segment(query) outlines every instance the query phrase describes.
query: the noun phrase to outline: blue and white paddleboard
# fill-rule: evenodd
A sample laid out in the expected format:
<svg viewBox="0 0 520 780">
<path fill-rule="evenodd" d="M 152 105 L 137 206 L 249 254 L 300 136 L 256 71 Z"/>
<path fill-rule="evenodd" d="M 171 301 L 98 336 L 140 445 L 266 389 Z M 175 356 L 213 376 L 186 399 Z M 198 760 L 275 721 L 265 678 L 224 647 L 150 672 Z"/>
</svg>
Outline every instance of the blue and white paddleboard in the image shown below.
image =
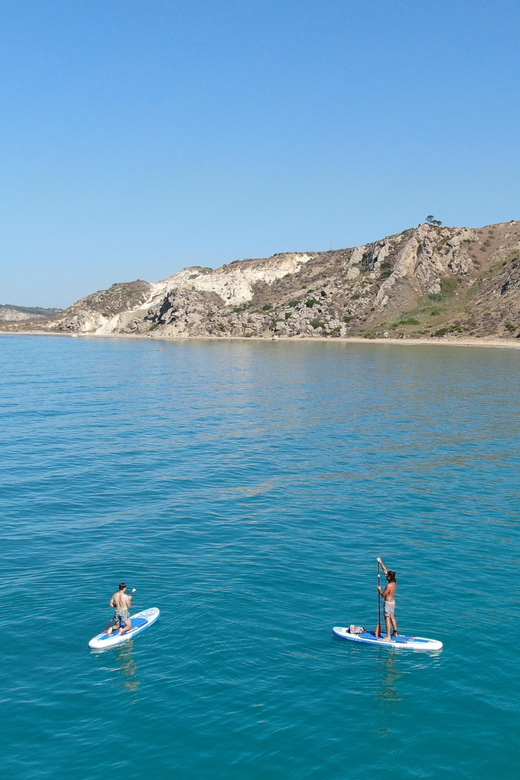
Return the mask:
<svg viewBox="0 0 520 780">
<path fill-rule="evenodd" d="M 347 627 L 333 627 L 333 632 L 337 637 L 359 643 L 375 645 L 382 647 L 428 651 L 443 649 L 443 643 L 437 640 L 414 636 L 401 636 L 393 637 L 390 642 L 382 641 L 386 636 L 386 632 L 377 638 L 375 632 L 367 631 L 361 634 L 350 634 Z"/>
<path fill-rule="evenodd" d="M 157 608 L 150 608 L 131 616 L 132 625 L 132 629 L 128 632 L 120 636 L 117 631 L 109 635 L 105 632 L 94 637 L 89 643 L 89 648 L 100 650 L 107 649 L 121 644 L 133 638 L 145 630 L 157 620 L 161 611 Z"/>
</svg>

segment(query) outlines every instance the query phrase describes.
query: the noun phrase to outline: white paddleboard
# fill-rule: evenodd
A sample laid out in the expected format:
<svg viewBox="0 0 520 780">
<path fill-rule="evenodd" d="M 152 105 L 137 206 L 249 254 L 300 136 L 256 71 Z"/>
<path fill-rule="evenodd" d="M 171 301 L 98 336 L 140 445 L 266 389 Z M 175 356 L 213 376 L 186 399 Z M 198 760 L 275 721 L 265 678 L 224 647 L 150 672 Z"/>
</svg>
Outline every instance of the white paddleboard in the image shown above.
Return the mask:
<svg viewBox="0 0 520 780">
<path fill-rule="evenodd" d="M 89 648 L 101 650 L 119 645 L 133 638 L 144 631 L 158 619 L 161 611 L 157 608 L 150 608 L 130 616 L 132 623 L 132 629 L 121 636 L 119 634 L 119 629 L 110 635 L 105 632 L 94 637 L 89 643 Z"/>
<path fill-rule="evenodd" d="M 377 637 L 375 632 L 367 631 L 361 634 L 350 634 L 347 627 L 333 627 L 333 632 L 337 637 L 359 643 L 375 645 L 382 647 L 425 651 L 440 650 L 443 648 L 443 643 L 437 640 L 415 636 L 394 636 L 389 643 L 382 640 L 386 637 L 386 633 L 382 634 L 381 637 Z"/>
</svg>

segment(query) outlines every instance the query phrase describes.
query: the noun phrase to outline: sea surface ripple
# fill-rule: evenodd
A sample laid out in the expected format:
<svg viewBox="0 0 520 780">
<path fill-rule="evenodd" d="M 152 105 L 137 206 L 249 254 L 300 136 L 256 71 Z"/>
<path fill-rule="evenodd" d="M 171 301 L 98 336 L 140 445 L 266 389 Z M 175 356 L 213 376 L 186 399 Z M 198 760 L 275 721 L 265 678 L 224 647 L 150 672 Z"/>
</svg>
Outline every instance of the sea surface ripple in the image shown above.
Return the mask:
<svg viewBox="0 0 520 780">
<path fill-rule="evenodd" d="M 520 686 L 517 668 L 519 457 L 520 424 L 519 351 L 331 343 L 101 339 L 13 336 L 0 338 L 2 570 L 1 746 L 3 779 L 177 778 L 361 778 L 368 772 L 399 771 L 400 778 L 517 778 L 520 740 Z M 353 645 L 332 637 L 331 626 L 355 623 L 374 628 L 377 618 L 376 555 L 398 571 L 398 615 L 401 631 L 441 639 L 445 649 L 439 654 L 410 653 Z M 161 619 L 148 632 L 116 650 L 90 652 L 86 644 L 112 617 L 108 601 L 122 579 L 137 590 L 134 608 L 160 607 Z"/>
</svg>

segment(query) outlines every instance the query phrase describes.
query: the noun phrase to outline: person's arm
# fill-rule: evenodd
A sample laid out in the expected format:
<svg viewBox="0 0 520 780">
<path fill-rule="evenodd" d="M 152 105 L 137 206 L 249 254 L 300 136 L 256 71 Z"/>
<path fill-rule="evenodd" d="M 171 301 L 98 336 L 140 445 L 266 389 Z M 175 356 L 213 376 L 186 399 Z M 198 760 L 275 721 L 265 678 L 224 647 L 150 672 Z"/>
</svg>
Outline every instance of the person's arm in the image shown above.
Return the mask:
<svg viewBox="0 0 520 780">
<path fill-rule="evenodd" d="M 389 586 L 386 586 L 385 590 L 383 591 L 380 586 L 377 586 L 378 590 L 380 595 L 384 598 L 386 597 Z"/>
<path fill-rule="evenodd" d="M 112 596 L 110 601 L 109 604 L 110 607 L 115 608 L 114 597 Z"/>
<path fill-rule="evenodd" d="M 386 576 L 388 570 L 387 569 L 382 560 L 379 556 L 377 559 L 378 562 L 381 566 Z"/>
</svg>

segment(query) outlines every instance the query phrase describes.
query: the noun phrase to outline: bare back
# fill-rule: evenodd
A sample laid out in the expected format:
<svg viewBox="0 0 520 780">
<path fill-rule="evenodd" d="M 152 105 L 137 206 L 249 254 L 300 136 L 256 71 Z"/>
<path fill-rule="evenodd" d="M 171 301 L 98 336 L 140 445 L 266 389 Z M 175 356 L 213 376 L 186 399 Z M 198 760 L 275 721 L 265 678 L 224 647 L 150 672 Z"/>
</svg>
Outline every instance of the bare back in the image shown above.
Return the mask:
<svg viewBox="0 0 520 780">
<path fill-rule="evenodd" d="M 114 593 L 112 597 L 110 602 L 110 606 L 115 608 L 119 610 L 126 610 L 130 609 L 131 603 L 132 600 L 130 596 L 121 591 L 117 591 L 119 592 Z"/>
</svg>

